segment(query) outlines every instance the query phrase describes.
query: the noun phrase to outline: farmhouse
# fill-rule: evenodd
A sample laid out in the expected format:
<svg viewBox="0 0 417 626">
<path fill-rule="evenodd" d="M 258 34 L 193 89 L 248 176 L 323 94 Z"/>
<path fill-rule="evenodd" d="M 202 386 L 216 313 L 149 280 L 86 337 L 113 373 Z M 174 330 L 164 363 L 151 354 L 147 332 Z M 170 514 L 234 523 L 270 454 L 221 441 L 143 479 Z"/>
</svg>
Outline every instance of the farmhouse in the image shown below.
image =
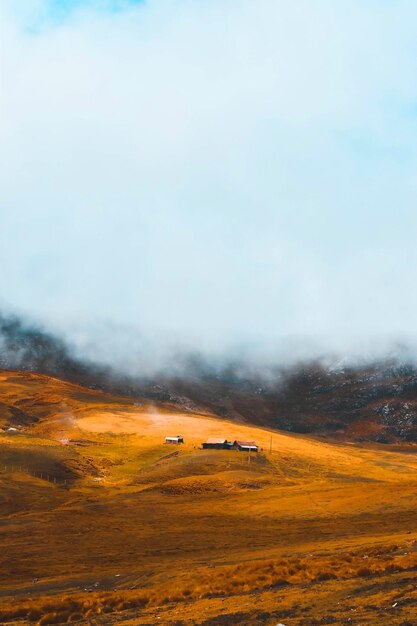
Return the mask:
<svg viewBox="0 0 417 626">
<path fill-rule="evenodd" d="M 211 437 L 207 439 L 207 441 L 202 444 L 203 449 L 230 449 L 231 445 L 226 439 L 222 438 L 217 438 Z"/>
<path fill-rule="evenodd" d="M 253 452 L 258 452 L 258 447 L 254 441 L 247 441 L 235 440 L 233 446 L 236 449 L 240 451 Z"/>
<path fill-rule="evenodd" d="M 170 444 L 182 444 L 184 443 L 184 439 L 182 436 L 178 435 L 174 437 L 165 437 L 165 443 Z"/>
</svg>

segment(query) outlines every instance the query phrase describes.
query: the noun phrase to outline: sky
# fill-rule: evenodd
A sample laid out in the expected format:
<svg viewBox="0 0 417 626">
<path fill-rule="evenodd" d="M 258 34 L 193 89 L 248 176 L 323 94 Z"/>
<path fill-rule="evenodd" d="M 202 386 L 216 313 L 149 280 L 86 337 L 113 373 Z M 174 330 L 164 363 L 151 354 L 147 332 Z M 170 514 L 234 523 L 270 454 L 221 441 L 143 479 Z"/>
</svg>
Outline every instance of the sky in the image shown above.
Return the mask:
<svg viewBox="0 0 417 626">
<path fill-rule="evenodd" d="M 350 339 L 360 343 L 371 338 L 400 338 L 417 336 L 417 206 L 417 4 L 412 0 L 157 0 L 131 2 L 120 0 L 0 0 L 0 305 L 43 322 L 79 344 L 97 345 L 97 337 L 118 336 L 129 347 L 132 332 L 148 339 L 184 341 L 209 348 L 240 343 L 285 341 L 294 337 Z"/>
</svg>

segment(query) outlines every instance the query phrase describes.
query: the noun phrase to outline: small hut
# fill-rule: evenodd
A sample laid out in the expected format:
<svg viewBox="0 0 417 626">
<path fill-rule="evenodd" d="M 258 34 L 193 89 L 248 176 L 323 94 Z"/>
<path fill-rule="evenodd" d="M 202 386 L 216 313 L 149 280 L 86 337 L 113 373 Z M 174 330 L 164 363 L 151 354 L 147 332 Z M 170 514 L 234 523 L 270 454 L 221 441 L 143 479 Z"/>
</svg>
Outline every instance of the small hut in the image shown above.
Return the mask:
<svg viewBox="0 0 417 626">
<path fill-rule="evenodd" d="M 171 436 L 165 437 L 165 443 L 168 444 L 182 444 L 184 443 L 184 439 L 182 436 L 178 435 L 174 437 Z"/>
<path fill-rule="evenodd" d="M 240 451 L 249 452 L 258 452 L 258 448 L 257 444 L 253 441 L 249 441 L 235 440 L 234 444 L 233 445 L 234 448 Z"/>
</svg>

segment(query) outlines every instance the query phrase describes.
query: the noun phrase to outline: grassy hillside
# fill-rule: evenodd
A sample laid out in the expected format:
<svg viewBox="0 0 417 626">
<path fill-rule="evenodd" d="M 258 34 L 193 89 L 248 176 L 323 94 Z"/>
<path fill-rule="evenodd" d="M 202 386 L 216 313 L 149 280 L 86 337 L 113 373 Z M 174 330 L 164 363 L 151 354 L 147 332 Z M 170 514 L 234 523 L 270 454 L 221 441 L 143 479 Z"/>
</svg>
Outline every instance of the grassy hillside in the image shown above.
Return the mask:
<svg viewBox="0 0 417 626">
<path fill-rule="evenodd" d="M 417 566 L 417 460 L 413 444 L 396 446 L 337 444 L 230 421 L 208 413 L 179 412 L 178 406 L 106 394 L 41 375 L 5 371 L 0 374 L 1 425 L 0 442 L 0 508 L 2 512 L 0 566 L 0 623 L 58 624 L 73 621 L 84 624 L 172 624 L 180 625 L 257 624 L 295 626 L 318 624 L 373 624 L 410 626 L 415 623 L 417 604 L 415 573 Z M 262 450 L 257 454 L 201 449 L 201 443 L 209 436 L 255 440 Z M 183 446 L 165 445 L 164 437 L 180 434 L 186 439 Z"/>
</svg>

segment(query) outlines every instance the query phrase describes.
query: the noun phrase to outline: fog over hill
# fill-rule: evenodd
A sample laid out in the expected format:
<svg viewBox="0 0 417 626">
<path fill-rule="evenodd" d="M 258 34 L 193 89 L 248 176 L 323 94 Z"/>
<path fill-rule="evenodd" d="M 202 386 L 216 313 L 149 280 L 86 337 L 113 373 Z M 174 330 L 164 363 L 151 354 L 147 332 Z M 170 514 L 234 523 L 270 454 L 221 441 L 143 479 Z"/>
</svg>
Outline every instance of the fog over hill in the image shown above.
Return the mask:
<svg viewBox="0 0 417 626">
<path fill-rule="evenodd" d="M 414 391 L 417 349 L 407 338 L 416 334 L 417 293 L 413 289 L 417 259 L 415 198 L 417 158 L 416 91 L 415 86 L 417 5 L 405 0 L 386 2 L 249 0 L 199 2 L 29 0 L 23 3 L 4 0 L 0 7 L 3 54 L 0 129 L 1 134 L 0 279 L 1 309 L 9 306 L 43 321 L 47 330 L 7 314 L 0 318 L 2 367 L 44 372 L 85 384 L 149 397 L 289 430 L 385 440 L 414 438 Z M 400 349 L 390 337 L 407 337 Z"/>
<path fill-rule="evenodd" d="M 151 373 L 140 363 L 148 358 L 145 352 L 135 356 L 139 363 L 135 374 L 130 367 L 124 370 L 91 358 L 83 358 L 78 350 L 59 337 L 15 316 L 2 314 L 0 318 L 0 366 L 4 369 L 20 369 L 52 375 L 88 386 L 135 396 L 144 396 L 156 403 L 171 402 L 188 409 L 214 412 L 221 416 L 294 432 L 311 433 L 354 440 L 370 440 L 385 443 L 401 440 L 417 442 L 417 367 L 405 349 L 381 358 L 355 359 L 350 355 L 346 359 L 323 355 L 320 359 L 317 355 L 301 360 L 271 360 L 270 355 L 263 364 L 258 353 L 250 360 L 250 352 L 242 351 L 215 357 L 195 351 L 181 350 L 165 354 L 174 364 L 160 362 L 159 369 L 153 368 Z M 134 355 L 126 354 L 126 362 L 131 363 Z"/>
</svg>

